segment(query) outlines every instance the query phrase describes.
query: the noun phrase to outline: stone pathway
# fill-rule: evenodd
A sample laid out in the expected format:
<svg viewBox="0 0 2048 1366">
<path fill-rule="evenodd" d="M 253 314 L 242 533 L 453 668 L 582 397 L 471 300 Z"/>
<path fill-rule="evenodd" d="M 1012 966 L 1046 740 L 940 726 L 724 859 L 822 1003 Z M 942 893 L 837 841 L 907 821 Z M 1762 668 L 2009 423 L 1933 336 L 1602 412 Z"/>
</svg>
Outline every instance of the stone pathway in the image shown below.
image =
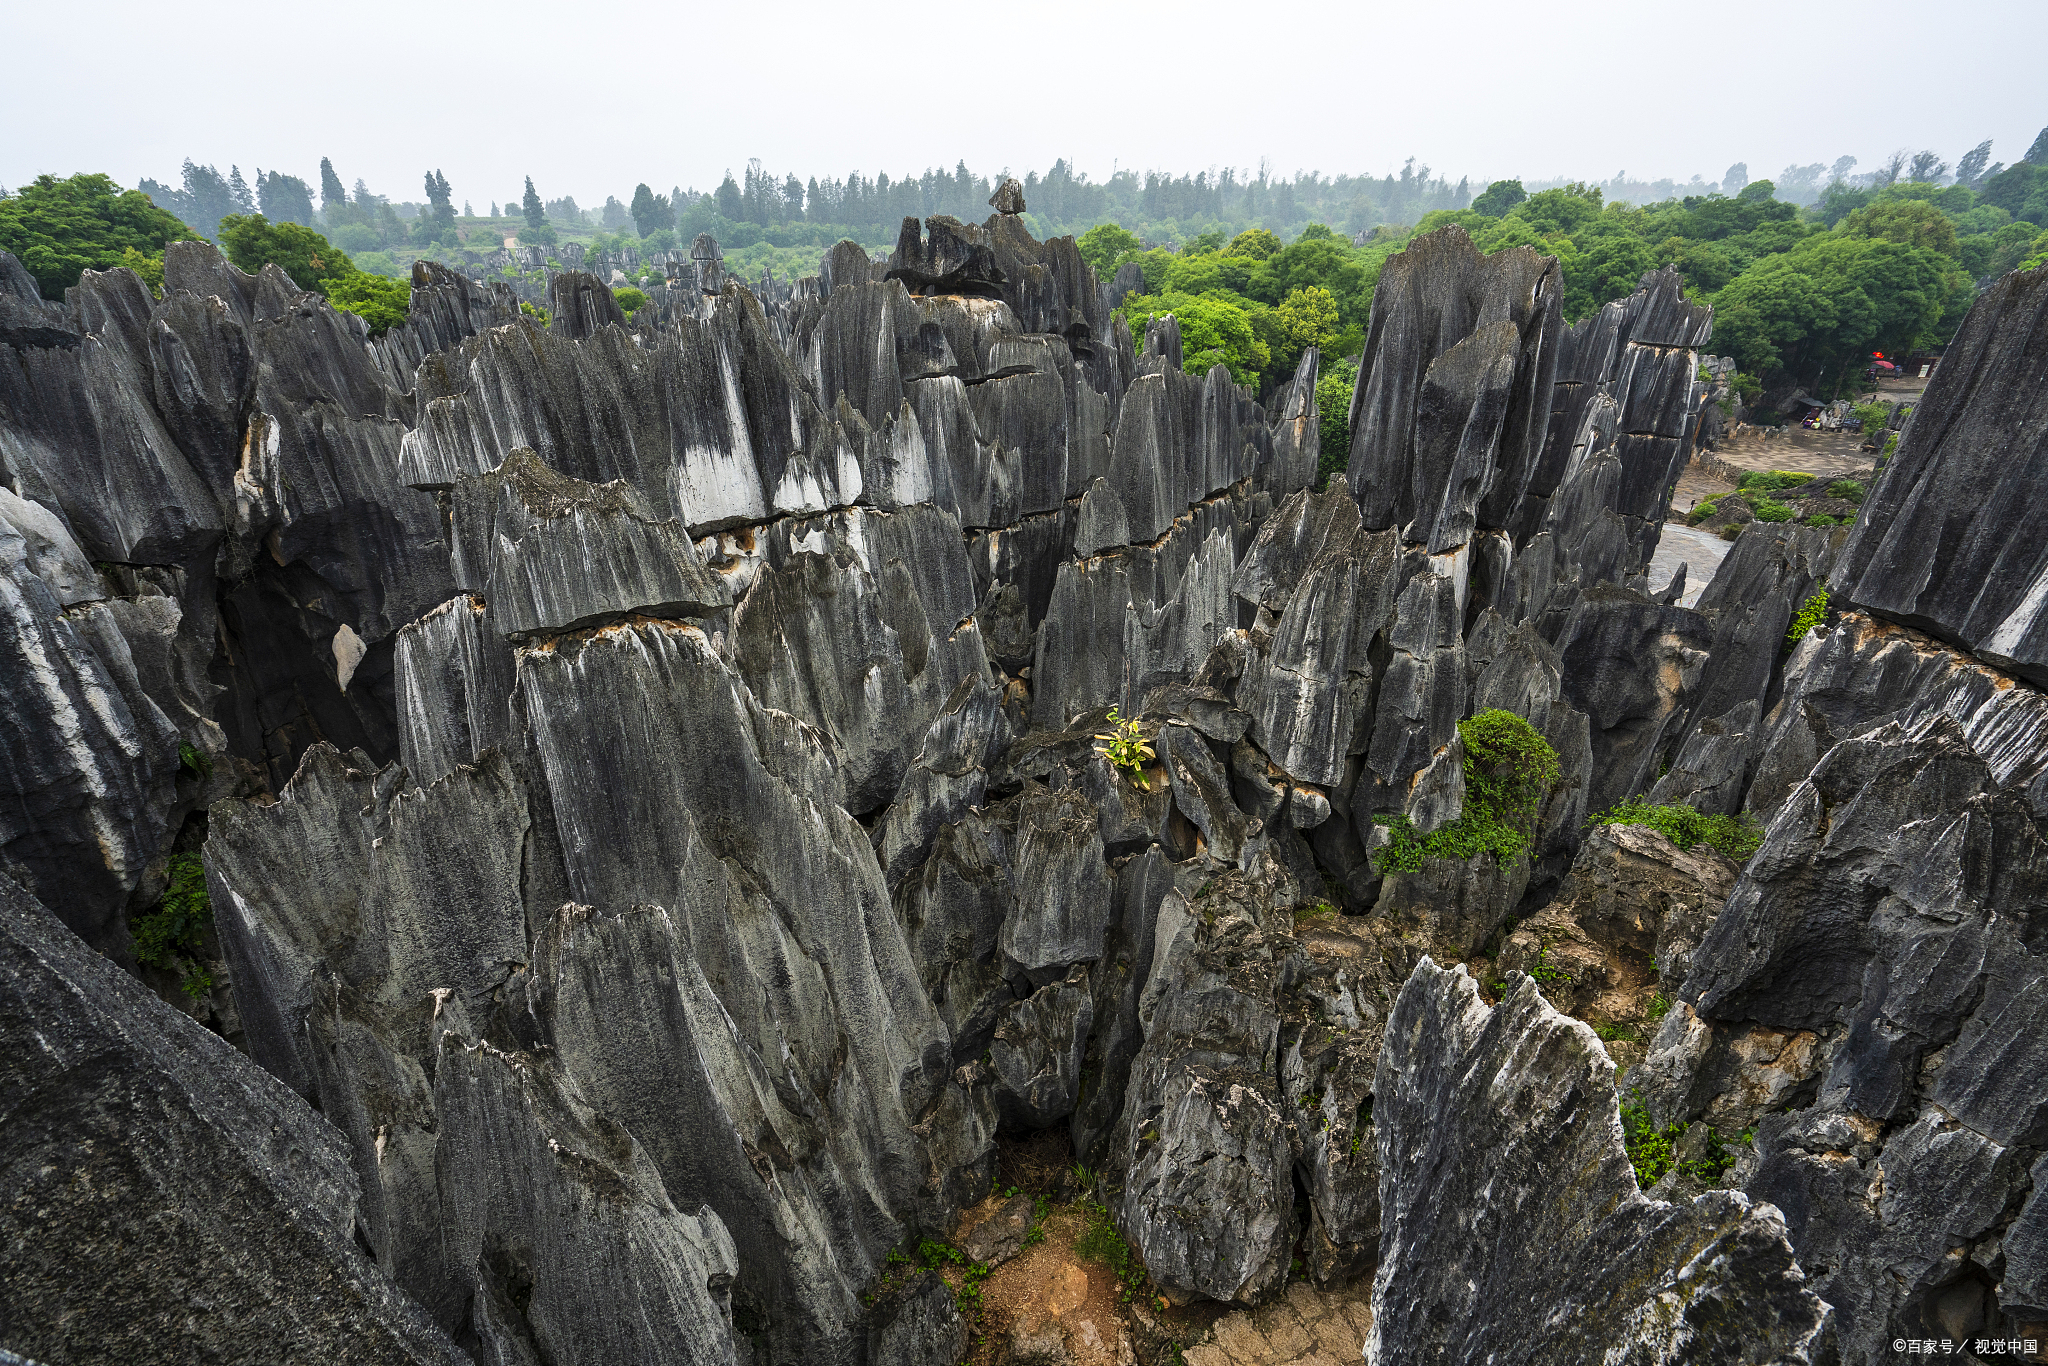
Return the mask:
<svg viewBox="0 0 2048 1366">
<path fill-rule="evenodd" d="M 1337 1292 L 1321 1293 L 1300 1282 L 1290 1286 L 1284 1297 L 1257 1310 L 1232 1312 L 1215 1322 L 1209 1341 L 1184 1350 L 1186 1366 L 1349 1366 L 1362 1360 L 1365 1340 L 1371 1324 L 1369 1277 Z"/>
<path fill-rule="evenodd" d="M 1686 589 L 1678 601 L 1680 606 L 1694 607 L 1732 545 L 1716 533 L 1684 525 L 1681 520 L 1671 520 L 1664 527 L 1647 572 L 1651 593 L 1659 593 L 1667 586 L 1681 562 L 1687 567 Z"/>
</svg>

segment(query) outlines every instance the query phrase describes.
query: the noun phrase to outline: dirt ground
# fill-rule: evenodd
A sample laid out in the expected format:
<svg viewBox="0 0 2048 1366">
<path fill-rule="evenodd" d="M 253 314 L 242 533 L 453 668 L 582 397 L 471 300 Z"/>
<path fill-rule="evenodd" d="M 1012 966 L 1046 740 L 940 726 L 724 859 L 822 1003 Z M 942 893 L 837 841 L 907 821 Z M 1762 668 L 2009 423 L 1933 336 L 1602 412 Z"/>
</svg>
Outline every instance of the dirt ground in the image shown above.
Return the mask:
<svg viewBox="0 0 2048 1366">
<path fill-rule="evenodd" d="M 999 1142 L 995 1193 L 964 1213 L 952 1239 L 956 1246 L 1004 1205 L 1013 1191 L 1044 1197 L 1047 1213 L 1038 1226 L 1044 1236 L 980 1281 L 980 1308 L 970 1316 L 970 1349 L 964 1366 L 991 1366 L 1021 1360 L 1070 1362 L 1075 1366 L 1150 1366 L 1174 1361 L 1177 1349 L 1188 1366 L 1330 1366 L 1359 1359 L 1369 1323 L 1369 1281 L 1326 1294 L 1297 1281 L 1281 1300 L 1251 1312 L 1211 1303 L 1171 1307 L 1146 1285 L 1128 1289 L 1106 1263 L 1077 1250 L 1089 1229 L 1088 1203 L 1093 1197 L 1075 1168 L 1066 1132 L 1052 1129 Z M 962 1267 L 946 1267 L 941 1274 L 957 1287 L 966 1280 Z"/>
</svg>

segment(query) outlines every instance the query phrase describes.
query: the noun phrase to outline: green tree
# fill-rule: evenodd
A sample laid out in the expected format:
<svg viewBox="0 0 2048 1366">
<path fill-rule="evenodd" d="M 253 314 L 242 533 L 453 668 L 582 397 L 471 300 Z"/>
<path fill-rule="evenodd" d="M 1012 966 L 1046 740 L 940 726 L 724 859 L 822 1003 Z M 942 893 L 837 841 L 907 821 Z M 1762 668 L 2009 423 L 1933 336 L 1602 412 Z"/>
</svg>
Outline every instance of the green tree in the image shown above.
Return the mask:
<svg viewBox="0 0 2048 1366">
<path fill-rule="evenodd" d="M 1835 230 L 1853 236 L 1876 238 L 1915 247 L 1921 247 L 1951 258 L 1958 256 L 1957 237 L 1954 221 L 1930 202 L 1885 196 L 1866 207 L 1850 212 Z"/>
<path fill-rule="evenodd" d="M 1355 386 L 1356 370 L 1347 364 L 1338 363 L 1319 377 L 1315 392 L 1319 423 L 1320 451 L 1318 466 L 1317 489 L 1321 488 L 1333 474 L 1342 472 L 1347 468 L 1350 442 L 1349 414 Z"/>
<path fill-rule="evenodd" d="M 1099 224 L 1082 234 L 1076 241 L 1077 250 L 1103 283 L 1110 282 L 1120 257 L 1142 250 L 1142 241 L 1135 235 L 1114 222 Z"/>
<path fill-rule="evenodd" d="M 641 183 L 636 188 L 629 211 L 641 236 L 647 237 L 662 229 L 673 229 L 675 222 L 675 212 L 668 196 L 655 194 L 646 183 Z"/>
<path fill-rule="evenodd" d="M 1270 312 L 1277 326 L 1278 342 L 1268 341 L 1271 371 L 1280 381 L 1290 377 L 1306 349 L 1314 346 L 1327 354 L 1341 331 L 1337 300 L 1330 291 L 1319 286 L 1307 286 L 1292 290 Z"/>
<path fill-rule="evenodd" d="M 1603 196 L 1599 187 L 1575 182 L 1565 186 L 1539 192 L 1514 207 L 1511 215 L 1526 221 L 1539 233 L 1572 236 L 1600 216 L 1603 206 Z"/>
<path fill-rule="evenodd" d="M 1592 238 L 1565 269 L 1564 311 L 1568 319 L 1576 321 L 1592 314 L 1608 301 L 1625 297 L 1638 287 L 1642 274 L 1657 269 L 1657 253 L 1640 237 L 1619 233 Z"/>
<path fill-rule="evenodd" d="M 1220 289 L 1243 295 L 1259 263 L 1251 258 L 1232 255 L 1220 250 L 1193 255 L 1181 255 L 1172 260 L 1165 273 L 1165 289 L 1172 292 L 1196 295 Z"/>
<path fill-rule="evenodd" d="M 1268 346 L 1258 337 L 1248 308 L 1219 293 L 1200 297 L 1168 293 L 1148 296 L 1130 295 L 1118 310 L 1127 320 L 1134 335 L 1141 338 L 1149 321 L 1171 313 L 1177 320 L 1182 338 L 1184 371 L 1200 376 L 1219 363 L 1226 365 L 1236 382 L 1254 387 L 1272 360 Z"/>
<path fill-rule="evenodd" d="M 522 210 L 528 227 L 537 232 L 547 225 L 547 221 L 543 203 L 535 188 L 530 176 L 525 178 Z"/>
<path fill-rule="evenodd" d="M 268 264 L 278 264 L 301 289 L 323 291 L 330 283 L 359 273 L 348 255 L 315 230 L 295 223 L 271 223 L 262 214 L 230 217 L 221 221 L 219 237 L 223 252 L 234 265 L 254 275 Z"/>
<path fill-rule="evenodd" d="M 1254 228 L 1243 231 L 1231 240 L 1225 250 L 1228 254 L 1262 261 L 1270 258 L 1282 249 L 1284 245 L 1276 233 L 1264 228 Z"/>
<path fill-rule="evenodd" d="M 127 264 L 130 250 L 154 265 L 160 283 L 163 248 L 170 242 L 197 238 L 197 234 L 175 216 L 155 206 L 147 196 L 135 190 L 123 191 L 105 174 L 78 174 L 64 180 L 45 174 L 0 202 L 0 248 L 12 253 L 33 277 L 46 299 L 61 300 L 66 289 L 78 283 L 84 269 L 106 270 Z"/>
<path fill-rule="evenodd" d="M 409 309 L 409 282 L 359 272 L 326 282 L 324 293 L 334 307 L 360 315 L 368 323 L 372 336 L 380 336 L 391 327 L 406 320 Z"/>
<path fill-rule="evenodd" d="M 1520 180 L 1498 180 L 1491 183 L 1486 190 L 1472 201 L 1470 210 L 1491 217 L 1502 217 L 1529 197 Z"/>
<path fill-rule="evenodd" d="M 423 216 L 421 240 L 437 242 L 443 245 L 453 246 L 459 244 L 452 201 L 452 188 L 444 176 L 436 169 L 425 174 L 425 189 L 429 202 L 429 212 Z"/>
<path fill-rule="evenodd" d="M 723 181 L 715 192 L 714 199 L 718 215 L 732 221 L 738 221 L 743 218 L 745 210 L 743 193 L 728 169 Z"/>
</svg>

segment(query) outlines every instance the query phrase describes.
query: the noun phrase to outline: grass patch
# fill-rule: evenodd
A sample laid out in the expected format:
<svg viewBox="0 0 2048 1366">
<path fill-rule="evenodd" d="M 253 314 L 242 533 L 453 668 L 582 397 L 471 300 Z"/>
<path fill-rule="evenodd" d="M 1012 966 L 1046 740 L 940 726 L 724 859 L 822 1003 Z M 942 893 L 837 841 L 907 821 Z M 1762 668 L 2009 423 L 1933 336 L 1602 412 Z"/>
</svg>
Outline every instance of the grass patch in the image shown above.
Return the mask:
<svg viewBox="0 0 2048 1366">
<path fill-rule="evenodd" d="M 1597 825 L 1639 825 L 1657 830 L 1679 847 L 1688 850 L 1703 844 L 1736 861 L 1746 861 L 1759 848 L 1764 830 L 1749 815 L 1703 815 L 1687 804 L 1656 805 L 1633 797 L 1604 812 L 1587 818 L 1587 829 Z"/>
<path fill-rule="evenodd" d="M 1098 1200 L 1088 1199 L 1079 1204 L 1086 1221 L 1086 1230 L 1074 1245 L 1077 1254 L 1105 1265 L 1118 1278 L 1121 1300 L 1128 1301 L 1142 1288 L 1146 1278 L 1146 1272 L 1137 1254 L 1117 1229 L 1108 1208 Z"/>
<path fill-rule="evenodd" d="M 1746 495 L 1766 495 L 1809 483 L 1816 477 L 1812 474 L 1783 471 L 1754 471 L 1742 475 L 1738 482 L 1738 491 Z"/>
<path fill-rule="evenodd" d="M 1558 780 L 1561 771 L 1557 753 L 1526 720 L 1508 711 L 1492 708 L 1458 724 L 1464 747 L 1465 804 L 1458 819 L 1422 836 L 1405 815 L 1373 818 L 1389 830 L 1392 842 L 1374 853 L 1374 867 L 1381 874 L 1419 871 L 1425 858 L 1471 859 L 1490 853 L 1502 866 L 1527 852 L 1540 806 Z"/>
</svg>

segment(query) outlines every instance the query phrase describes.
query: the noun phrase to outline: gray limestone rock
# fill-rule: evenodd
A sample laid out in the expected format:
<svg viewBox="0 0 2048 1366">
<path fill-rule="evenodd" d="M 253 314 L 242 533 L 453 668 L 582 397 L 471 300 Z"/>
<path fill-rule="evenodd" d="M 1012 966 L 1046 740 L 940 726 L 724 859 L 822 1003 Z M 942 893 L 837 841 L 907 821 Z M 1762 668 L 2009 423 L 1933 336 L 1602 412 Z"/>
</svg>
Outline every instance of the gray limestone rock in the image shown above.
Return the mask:
<svg viewBox="0 0 2048 1366">
<path fill-rule="evenodd" d="M 9 1345 L 49 1362 L 108 1363 L 171 1359 L 264 1360 L 286 1362 L 462 1363 L 470 1360 L 364 1258 L 350 1238 L 359 1190 L 342 1135 L 275 1079 L 87 947 L 14 882 L 0 877 L 0 1055 L 6 1058 L 0 1097 L 0 1164 L 11 1196 L 0 1216 L 0 1331 Z"/>
<path fill-rule="evenodd" d="M 576 269 L 552 274 L 548 282 L 548 306 L 551 316 L 550 329 L 576 340 L 587 338 L 606 325 L 625 326 L 626 320 L 608 285 L 593 275 Z"/>
<path fill-rule="evenodd" d="M 1403 528 L 1403 538 L 1438 554 L 1464 544 L 1477 526 L 1505 526 L 1499 517 L 1480 520 L 1481 505 L 1516 507 L 1535 466 L 1545 431 L 1539 406 L 1549 394 L 1558 346 L 1562 286 L 1555 260 L 1521 248 L 1484 257 L 1459 227 L 1427 234 L 1387 262 L 1375 293 L 1367 342 L 1352 405 L 1349 482 L 1368 529 Z"/>
<path fill-rule="evenodd" d="M 956 1307 L 954 1290 L 934 1272 L 924 1270 L 880 1299 L 872 1308 L 866 1343 L 868 1366 L 954 1366 L 968 1348 L 969 1326 Z"/>
<path fill-rule="evenodd" d="M 2043 383 L 2043 337 L 2048 335 L 2048 268 L 2009 274 L 1980 294 L 1923 396 L 1896 452 L 1872 488 L 1841 557 L 1833 583 L 1842 601 L 1963 647 L 2038 686 L 2048 686 L 2048 554 L 2034 518 L 2048 483 L 2048 386 Z"/>
<path fill-rule="evenodd" d="M 634 490 L 620 481 L 597 486 L 556 474 L 528 450 L 518 450 L 490 475 L 458 477 L 452 500 L 454 575 L 459 585 L 488 603 L 496 629 L 512 638 L 565 630 L 631 615 L 666 617 L 711 614 L 731 604 L 728 586 L 703 565 L 679 521 L 657 519 Z"/>
<path fill-rule="evenodd" d="M 1777 1209 L 1717 1190 L 1681 1206 L 1650 1200 L 1639 1191 L 1621 1140 L 1612 1066 L 1591 1029 L 1554 1012 L 1529 978 L 1516 976 L 1499 1006 L 1488 1009 L 1463 967 L 1446 971 L 1425 958 L 1404 986 L 1388 1021 L 1374 1089 L 1373 1118 L 1381 1165 L 1382 1228 L 1366 1359 L 1377 1362 L 1789 1362 L 1809 1360 L 1829 1309 L 1806 1285 Z"/>
<path fill-rule="evenodd" d="M 1815 1290 L 1833 1304 L 1842 1360 L 1873 1360 L 1894 1336 L 1973 1336 L 2000 1331 L 1998 1231 L 2013 1214 L 2029 1167 L 2048 1135 L 2042 1073 L 2035 918 L 2048 899 L 2048 853 L 2029 803 L 1972 745 L 1962 725 L 1938 711 L 1906 727 L 1892 720 L 1837 743 L 1779 807 L 1763 844 L 1696 953 L 1683 993 L 1693 1010 L 1659 1032 L 1646 1074 L 1645 1097 L 1660 1118 L 1718 1115 L 1725 1125 L 1757 1125 L 1757 1155 L 1741 1184 L 1784 1208 L 1794 1247 L 1815 1275 Z M 1758 1064 L 1777 1052 L 1778 1083 Z M 1868 1194 L 1881 1169 L 1883 1197 Z"/>
</svg>

